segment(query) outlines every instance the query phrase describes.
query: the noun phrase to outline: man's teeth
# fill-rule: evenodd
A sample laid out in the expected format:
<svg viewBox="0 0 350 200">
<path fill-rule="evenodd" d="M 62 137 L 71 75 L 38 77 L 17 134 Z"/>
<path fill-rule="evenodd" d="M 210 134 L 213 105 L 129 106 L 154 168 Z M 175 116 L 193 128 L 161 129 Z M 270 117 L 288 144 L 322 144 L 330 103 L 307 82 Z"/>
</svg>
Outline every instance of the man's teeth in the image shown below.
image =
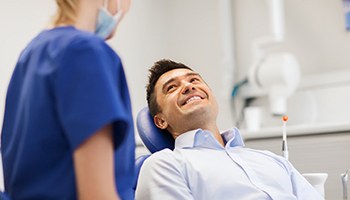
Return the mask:
<svg viewBox="0 0 350 200">
<path fill-rule="evenodd" d="M 186 101 L 186 104 L 194 100 L 198 100 L 202 99 L 198 96 L 194 96 L 192 97 Z"/>
</svg>

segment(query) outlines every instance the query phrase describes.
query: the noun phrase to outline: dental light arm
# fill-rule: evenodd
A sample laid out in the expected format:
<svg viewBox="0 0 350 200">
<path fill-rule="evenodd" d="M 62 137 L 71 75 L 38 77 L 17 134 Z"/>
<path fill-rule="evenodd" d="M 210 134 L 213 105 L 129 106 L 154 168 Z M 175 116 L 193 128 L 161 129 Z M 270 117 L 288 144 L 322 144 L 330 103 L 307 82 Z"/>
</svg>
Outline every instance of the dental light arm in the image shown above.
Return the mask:
<svg viewBox="0 0 350 200">
<path fill-rule="evenodd" d="M 273 115 L 282 115 L 286 114 L 287 108 L 287 99 L 296 89 L 300 80 L 300 72 L 297 60 L 292 54 L 286 52 L 282 53 L 276 53 L 266 54 L 266 48 L 283 42 L 285 33 L 284 28 L 284 0 L 267 0 L 270 14 L 271 36 L 257 38 L 253 44 L 253 56 L 254 62 L 248 73 L 248 82 L 251 89 L 253 89 L 257 96 L 267 95 L 270 103 L 270 110 Z"/>
<path fill-rule="evenodd" d="M 299 67 L 298 63 L 296 59 L 292 54 L 286 53 L 275 53 L 267 56 L 258 63 L 255 64 L 250 70 L 248 77 L 248 81 L 251 86 L 261 90 L 263 90 L 267 93 L 270 104 L 270 110 L 272 114 L 277 115 L 282 115 L 286 114 L 287 108 L 287 99 L 296 89 L 300 80 L 300 74 Z"/>
</svg>

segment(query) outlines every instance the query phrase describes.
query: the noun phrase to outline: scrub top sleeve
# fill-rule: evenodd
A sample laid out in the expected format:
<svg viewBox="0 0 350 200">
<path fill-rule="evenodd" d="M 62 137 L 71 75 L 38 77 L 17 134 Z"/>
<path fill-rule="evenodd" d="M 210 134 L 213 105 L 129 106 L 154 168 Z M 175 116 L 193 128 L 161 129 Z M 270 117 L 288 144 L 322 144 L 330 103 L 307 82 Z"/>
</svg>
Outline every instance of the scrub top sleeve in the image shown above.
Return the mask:
<svg viewBox="0 0 350 200">
<path fill-rule="evenodd" d="M 106 125 L 113 123 L 114 127 L 117 126 L 120 131 L 118 138 L 123 138 L 126 131 L 128 118 L 126 109 L 123 104 L 123 100 L 120 93 L 120 81 L 118 81 L 118 67 L 121 68 L 120 59 L 116 56 L 119 62 L 116 62 L 110 54 L 106 52 L 103 42 L 94 42 L 81 40 L 73 43 L 67 48 L 62 56 L 57 61 L 59 64 L 55 81 L 55 90 L 59 118 L 62 124 L 65 133 L 73 150 L 94 133 Z"/>
</svg>

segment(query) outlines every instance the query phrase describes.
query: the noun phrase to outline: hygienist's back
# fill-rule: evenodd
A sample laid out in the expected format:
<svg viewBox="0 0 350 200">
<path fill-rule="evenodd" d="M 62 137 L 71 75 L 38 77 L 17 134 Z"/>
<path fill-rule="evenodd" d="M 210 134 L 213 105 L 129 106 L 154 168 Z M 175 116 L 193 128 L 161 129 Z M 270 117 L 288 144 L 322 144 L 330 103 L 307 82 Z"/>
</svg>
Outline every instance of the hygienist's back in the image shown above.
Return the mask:
<svg viewBox="0 0 350 200">
<path fill-rule="evenodd" d="M 134 199 L 133 183 L 134 173 L 134 151 L 135 147 L 131 106 L 128 89 L 123 67 L 119 56 L 106 44 L 105 40 L 112 37 L 119 21 L 128 9 L 129 1 L 123 0 L 123 6 L 119 7 L 117 0 L 104 0 L 98 1 L 82 0 L 78 1 L 62 0 L 56 0 L 58 7 L 57 15 L 52 27 L 39 33 L 27 46 L 21 53 L 11 79 L 7 94 L 1 144 L 5 184 L 5 191 L 12 200 L 29 199 L 37 200 L 56 199 Z"/>
</svg>

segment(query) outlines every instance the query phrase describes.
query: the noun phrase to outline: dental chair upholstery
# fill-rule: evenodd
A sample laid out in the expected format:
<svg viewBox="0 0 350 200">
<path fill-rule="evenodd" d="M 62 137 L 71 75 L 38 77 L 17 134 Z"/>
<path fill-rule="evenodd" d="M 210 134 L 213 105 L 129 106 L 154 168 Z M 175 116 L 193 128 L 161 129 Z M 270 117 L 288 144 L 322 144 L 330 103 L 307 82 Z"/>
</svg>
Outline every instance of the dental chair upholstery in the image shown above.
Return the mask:
<svg viewBox="0 0 350 200">
<path fill-rule="evenodd" d="M 137 129 L 140 137 L 147 149 L 152 153 L 159 151 L 163 149 L 168 148 L 172 150 L 174 149 L 174 139 L 170 134 L 165 131 L 163 131 L 155 126 L 153 119 L 149 111 L 148 107 L 144 107 L 138 114 L 137 117 Z"/>
<path fill-rule="evenodd" d="M 138 132 L 141 139 L 148 150 L 152 153 L 154 153 L 163 149 L 168 148 L 172 150 L 174 149 L 174 145 L 175 141 L 172 136 L 168 133 L 164 131 L 163 131 L 155 126 L 153 119 L 149 111 L 148 107 L 144 107 L 138 114 L 137 116 L 136 123 Z M 134 190 L 136 190 L 137 185 L 137 181 L 140 170 L 143 163 L 150 155 L 143 155 L 135 159 L 135 175 Z"/>
</svg>

